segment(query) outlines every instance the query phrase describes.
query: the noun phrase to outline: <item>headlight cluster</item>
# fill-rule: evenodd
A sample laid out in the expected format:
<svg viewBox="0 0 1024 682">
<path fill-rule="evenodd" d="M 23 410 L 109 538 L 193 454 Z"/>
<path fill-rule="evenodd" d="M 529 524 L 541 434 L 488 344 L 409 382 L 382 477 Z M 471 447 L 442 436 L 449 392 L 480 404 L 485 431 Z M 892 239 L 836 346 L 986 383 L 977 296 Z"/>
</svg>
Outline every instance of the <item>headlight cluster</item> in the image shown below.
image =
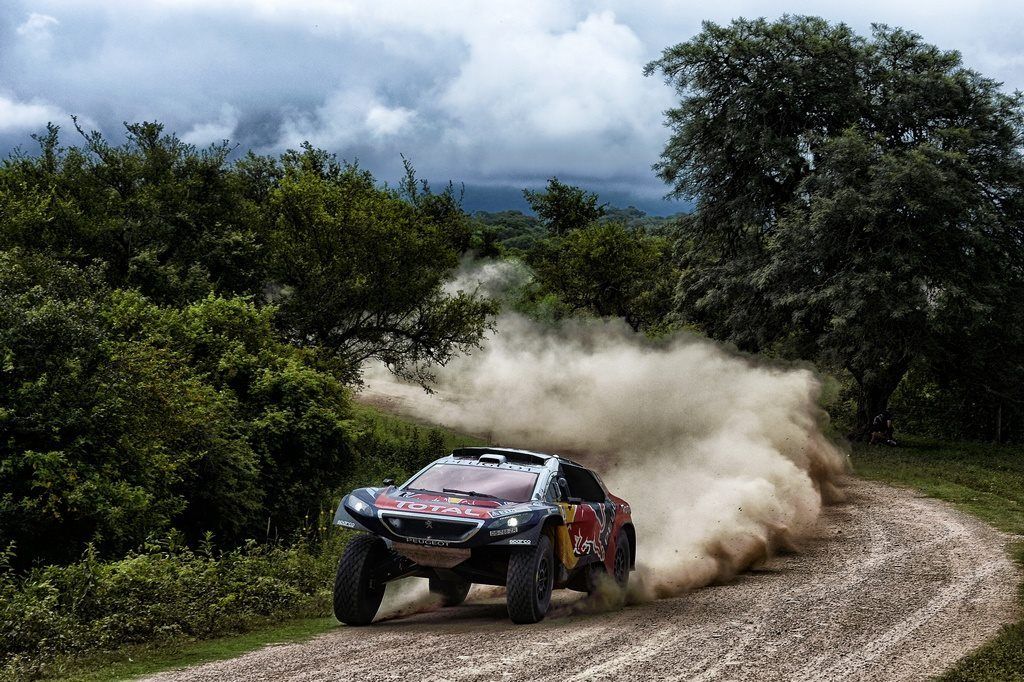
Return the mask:
<svg viewBox="0 0 1024 682">
<path fill-rule="evenodd" d="M 512 527 L 516 527 L 525 523 L 533 516 L 533 512 L 528 512 L 512 515 L 506 518 L 503 523 L 500 523 L 499 526 Z"/>
<path fill-rule="evenodd" d="M 370 506 L 358 498 L 350 496 L 347 502 L 347 506 L 354 512 L 365 515 L 370 512 Z"/>
</svg>

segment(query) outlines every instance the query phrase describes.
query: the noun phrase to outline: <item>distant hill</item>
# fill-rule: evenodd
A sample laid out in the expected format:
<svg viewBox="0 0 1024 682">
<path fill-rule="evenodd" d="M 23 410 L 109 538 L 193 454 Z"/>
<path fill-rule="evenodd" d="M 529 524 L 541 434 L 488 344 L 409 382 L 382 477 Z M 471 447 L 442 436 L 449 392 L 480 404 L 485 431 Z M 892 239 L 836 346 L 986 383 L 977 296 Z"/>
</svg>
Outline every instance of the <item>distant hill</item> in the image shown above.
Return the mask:
<svg viewBox="0 0 1024 682">
<path fill-rule="evenodd" d="M 515 210 L 529 215 L 530 209 L 522 194 L 522 188 L 511 186 L 490 186 L 466 184 L 462 207 L 471 214 L 481 211 L 492 213 Z M 649 216 L 664 217 L 680 213 L 690 213 L 693 209 L 693 204 L 685 201 L 673 201 L 621 191 L 597 191 L 601 202 L 614 206 L 635 208 Z M 436 183 L 439 188 L 447 183 Z"/>
<path fill-rule="evenodd" d="M 546 229 L 537 217 L 527 212 L 517 209 L 513 210 L 489 211 L 479 210 L 472 213 L 473 218 L 483 226 L 494 231 L 494 240 L 506 248 L 527 251 L 535 241 L 547 235 Z M 677 217 L 682 214 L 667 216 L 652 216 L 634 206 L 623 208 L 608 206 L 606 215 L 599 221 L 615 221 L 624 223 L 634 229 L 642 228 L 652 234 L 663 234 L 671 231 Z"/>
</svg>

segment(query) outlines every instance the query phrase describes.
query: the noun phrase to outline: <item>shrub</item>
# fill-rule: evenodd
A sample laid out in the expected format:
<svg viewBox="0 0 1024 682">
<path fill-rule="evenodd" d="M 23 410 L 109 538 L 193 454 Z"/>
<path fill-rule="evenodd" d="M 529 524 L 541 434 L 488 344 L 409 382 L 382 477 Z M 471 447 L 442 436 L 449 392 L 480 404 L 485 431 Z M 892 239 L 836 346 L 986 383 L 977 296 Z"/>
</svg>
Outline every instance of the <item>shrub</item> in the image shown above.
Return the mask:
<svg viewBox="0 0 1024 682">
<path fill-rule="evenodd" d="M 120 560 L 103 562 L 91 548 L 80 561 L 64 566 L 45 566 L 20 577 L 9 567 L 10 549 L 4 554 L 0 568 L 0 677 L 29 678 L 60 673 L 63 658 L 117 648 L 126 644 L 166 640 L 177 637 L 204 638 L 251 629 L 259 624 L 286 617 L 322 616 L 329 613 L 329 592 L 335 564 L 346 537 L 343 532 L 330 532 L 316 545 L 300 542 L 290 547 L 249 543 L 233 551 L 214 553 L 208 545 L 198 551 L 178 546 L 173 539 L 151 545 Z"/>
</svg>

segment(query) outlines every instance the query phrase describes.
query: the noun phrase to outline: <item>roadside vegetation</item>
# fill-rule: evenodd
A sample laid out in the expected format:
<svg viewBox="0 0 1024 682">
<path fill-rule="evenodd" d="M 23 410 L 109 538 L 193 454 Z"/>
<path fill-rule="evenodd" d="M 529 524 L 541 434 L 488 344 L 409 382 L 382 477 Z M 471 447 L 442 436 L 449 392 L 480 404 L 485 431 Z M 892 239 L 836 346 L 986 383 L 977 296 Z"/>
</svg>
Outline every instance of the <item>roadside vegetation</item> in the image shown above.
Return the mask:
<svg viewBox="0 0 1024 682">
<path fill-rule="evenodd" d="M 341 626 L 333 616 L 289 620 L 254 629 L 240 635 L 231 635 L 202 640 L 175 639 L 119 647 L 118 651 L 77 657 L 61 670 L 59 676 L 45 679 L 59 679 L 69 682 L 114 682 L 208 662 L 233 658 L 267 645 L 300 642 Z"/>
<path fill-rule="evenodd" d="M 295 537 L 259 541 L 251 540 L 230 550 L 219 549 L 210 535 L 193 549 L 179 532 L 147 543 L 117 560 L 104 560 L 90 545 L 81 561 L 37 567 L 21 573 L 11 569 L 10 554 L 0 557 L 0 650 L 6 653 L 0 672 L 2 678 L 90 676 L 97 670 L 119 674 L 173 664 L 187 651 L 193 661 L 218 657 L 218 652 L 238 652 L 281 637 L 297 637 L 325 630 L 335 567 L 350 533 L 331 526 L 334 506 L 324 506 L 309 522 L 309 527 Z M 363 434 L 359 442 L 366 446 L 352 475 L 352 485 L 379 483 L 385 477 L 403 478 L 452 448 L 480 443 L 475 439 L 443 429 L 412 424 L 364 405 L 353 405 L 353 417 Z M 223 638 L 218 645 L 198 646 L 200 640 L 253 631 L 261 633 L 239 638 Z M 297 619 L 306 619 L 282 630 L 274 624 Z"/>
<path fill-rule="evenodd" d="M 1024 538 L 1024 447 L 964 442 L 957 443 L 911 438 L 895 448 L 857 444 L 852 455 L 855 470 L 859 475 L 888 483 L 912 487 L 928 495 L 951 503 L 1004 531 Z M 949 671 L 939 678 L 945 682 L 995 682 L 1024 679 L 1024 619 L 1003 628 L 998 637 L 960 661 Z M 1024 541 L 1018 539 L 1008 548 L 1024 568 Z M 1022 612 L 1024 612 L 1024 584 L 1018 589 Z"/>
<path fill-rule="evenodd" d="M 961 58 L 901 29 L 876 26 L 867 37 L 815 17 L 711 23 L 649 65 L 679 96 L 667 119 L 670 135 L 656 170 L 675 196 L 696 200 L 695 212 L 663 220 L 603 204 L 595 194 L 552 177 L 542 190 L 524 192 L 533 216 L 511 211 L 467 216 L 453 184 L 438 190 L 417 179 L 412 167 L 395 187 L 311 144 L 273 156 L 240 153 L 227 142 L 200 150 L 153 122 L 128 124 L 119 143 L 90 130 L 48 127 L 0 165 L 0 672 L 24 678 L 59 673 L 70 659 L 244 631 L 289 618 L 323 615 L 333 562 L 344 537 L 327 529 L 327 518 L 344 488 L 406 475 L 466 438 L 397 420 L 354 402 L 367 361 L 429 388 L 435 367 L 478 347 L 502 306 L 548 324 L 575 317 L 618 317 L 653 339 L 683 328 L 761 356 L 816 364 L 835 378 L 831 416 L 854 438 L 863 438 L 875 413 L 893 406 L 900 430 L 962 440 L 1024 441 L 1024 97 L 963 66 Z M 980 446 L 951 450 L 921 447 L 861 453 L 863 471 L 921 486 L 1005 528 L 1017 523 L 1018 467 Z M 462 264 L 513 260 L 522 279 L 502 300 L 447 286 Z"/>
<path fill-rule="evenodd" d="M 195 551 L 169 543 L 152 544 L 119 560 L 101 561 L 91 554 L 81 561 L 37 569 L 20 579 L 8 574 L 0 577 L 0 614 L 2 645 L 8 656 L 2 671 L 7 678 L 37 676 L 64 677 L 69 667 L 78 667 L 77 659 L 135 644 L 204 639 L 234 632 L 243 632 L 286 618 L 323 616 L 329 612 L 328 588 L 344 537 L 334 532 L 329 540 L 312 545 L 295 543 L 290 546 L 252 545 L 221 553 L 211 549 Z"/>
</svg>

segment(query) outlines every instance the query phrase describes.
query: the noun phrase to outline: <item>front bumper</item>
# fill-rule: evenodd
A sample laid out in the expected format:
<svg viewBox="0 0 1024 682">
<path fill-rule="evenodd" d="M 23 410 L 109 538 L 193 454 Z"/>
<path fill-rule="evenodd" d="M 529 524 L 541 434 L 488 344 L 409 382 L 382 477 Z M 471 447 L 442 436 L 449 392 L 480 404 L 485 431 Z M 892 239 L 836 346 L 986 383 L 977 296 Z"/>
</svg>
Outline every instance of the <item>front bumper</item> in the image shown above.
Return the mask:
<svg viewBox="0 0 1024 682">
<path fill-rule="evenodd" d="M 358 500 L 365 509 L 362 513 L 354 511 L 351 504 L 346 504 L 353 496 L 347 495 L 342 501 L 334 515 L 334 524 L 340 527 L 370 532 L 394 543 L 432 547 L 462 548 L 469 549 L 486 546 L 531 546 L 537 543 L 542 528 L 545 515 L 542 509 L 531 510 L 530 519 L 514 527 L 509 527 L 507 515 L 484 519 L 461 519 L 443 515 L 378 508 L 365 500 Z M 521 517 L 527 512 L 522 512 L 516 517 Z"/>
</svg>

